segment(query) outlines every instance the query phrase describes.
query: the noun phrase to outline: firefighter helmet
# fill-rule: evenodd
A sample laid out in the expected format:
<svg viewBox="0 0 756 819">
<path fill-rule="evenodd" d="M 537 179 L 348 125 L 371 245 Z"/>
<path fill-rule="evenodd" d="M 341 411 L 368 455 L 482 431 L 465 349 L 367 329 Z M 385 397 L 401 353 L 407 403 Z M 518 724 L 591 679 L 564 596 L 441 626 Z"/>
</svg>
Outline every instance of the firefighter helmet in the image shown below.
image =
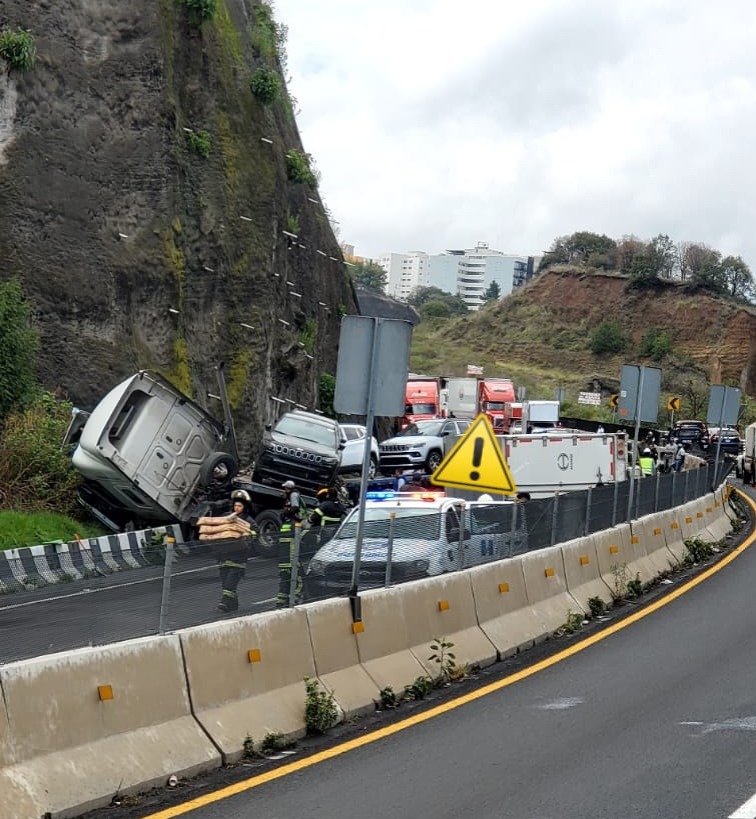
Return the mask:
<svg viewBox="0 0 756 819">
<path fill-rule="evenodd" d="M 231 493 L 231 497 L 232 501 L 241 501 L 245 503 L 251 503 L 251 497 L 246 490 L 236 490 Z"/>
</svg>

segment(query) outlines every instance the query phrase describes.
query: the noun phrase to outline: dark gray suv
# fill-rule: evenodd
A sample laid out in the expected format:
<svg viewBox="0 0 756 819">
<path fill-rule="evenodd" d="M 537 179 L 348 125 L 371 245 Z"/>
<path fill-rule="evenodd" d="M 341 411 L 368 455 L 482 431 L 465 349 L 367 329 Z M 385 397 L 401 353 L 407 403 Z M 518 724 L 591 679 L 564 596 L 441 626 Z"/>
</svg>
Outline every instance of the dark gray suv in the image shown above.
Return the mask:
<svg viewBox="0 0 756 819">
<path fill-rule="evenodd" d="M 279 486 L 286 480 L 291 479 L 302 489 L 314 491 L 333 482 L 339 469 L 342 444 L 338 422 L 326 417 L 302 411 L 292 411 L 282 416 L 274 426 L 266 428 L 253 471 L 253 481 Z"/>
</svg>

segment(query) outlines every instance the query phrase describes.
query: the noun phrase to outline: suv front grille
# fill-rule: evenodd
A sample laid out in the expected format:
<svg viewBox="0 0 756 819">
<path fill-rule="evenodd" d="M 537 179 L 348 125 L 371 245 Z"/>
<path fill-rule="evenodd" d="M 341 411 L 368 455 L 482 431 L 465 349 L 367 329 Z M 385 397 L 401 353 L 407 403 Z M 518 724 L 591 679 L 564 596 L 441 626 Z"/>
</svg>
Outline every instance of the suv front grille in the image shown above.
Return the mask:
<svg viewBox="0 0 756 819">
<path fill-rule="evenodd" d="M 275 444 L 272 448 L 278 454 L 287 455 L 287 456 L 316 463 L 320 463 L 323 459 L 323 457 L 307 451 L 279 444 Z"/>
</svg>

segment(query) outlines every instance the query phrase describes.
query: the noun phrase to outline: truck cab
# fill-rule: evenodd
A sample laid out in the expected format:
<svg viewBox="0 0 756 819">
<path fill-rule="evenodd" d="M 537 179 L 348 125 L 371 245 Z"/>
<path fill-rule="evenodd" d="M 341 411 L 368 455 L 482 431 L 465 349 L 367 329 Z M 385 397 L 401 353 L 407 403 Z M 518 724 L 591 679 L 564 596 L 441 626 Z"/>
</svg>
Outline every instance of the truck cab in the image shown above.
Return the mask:
<svg viewBox="0 0 756 819">
<path fill-rule="evenodd" d="M 404 414 L 400 420 L 399 428 L 403 429 L 417 421 L 439 418 L 441 413 L 440 400 L 440 382 L 438 378 L 429 378 L 427 379 L 409 379 L 406 385 Z"/>
<path fill-rule="evenodd" d="M 508 379 L 483 379 L 479 382 L 478 393 L 478 412 L 488 416 L 495 430 L 500 430 L 503 424 L 505 403 L 516 401 L 515 388 L 513 382 Z"/>
</svg>

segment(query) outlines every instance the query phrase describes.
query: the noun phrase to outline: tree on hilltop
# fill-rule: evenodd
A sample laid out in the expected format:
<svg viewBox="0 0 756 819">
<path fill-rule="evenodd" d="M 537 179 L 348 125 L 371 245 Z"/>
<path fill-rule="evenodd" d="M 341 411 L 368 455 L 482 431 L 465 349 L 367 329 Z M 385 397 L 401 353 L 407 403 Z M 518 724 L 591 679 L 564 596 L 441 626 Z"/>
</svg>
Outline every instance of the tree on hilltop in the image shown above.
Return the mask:
<svg viewBox="0 0 756 819">
<path fill-rule="evenodd" d="M 586 231 L 580 231 L 568 236 L 559 237 L 553 241 L 550 249 L 544 255 L 539 265 L 539 272 L 555 264 L 568 264 L 572 265 L 602 267 L 607 269 L 616 267 L 616 252 L 617 244 L 614 240 L 607 236 Z"/>
<path fill-rule="evenodd" d="M 384 293 L 387 282 L 387 275 L 385 270 L 375 263 L 370 261 L 360 261 L 347 268 L 350 277 L 354 283 L 374 292 Z"/>
</svg>

